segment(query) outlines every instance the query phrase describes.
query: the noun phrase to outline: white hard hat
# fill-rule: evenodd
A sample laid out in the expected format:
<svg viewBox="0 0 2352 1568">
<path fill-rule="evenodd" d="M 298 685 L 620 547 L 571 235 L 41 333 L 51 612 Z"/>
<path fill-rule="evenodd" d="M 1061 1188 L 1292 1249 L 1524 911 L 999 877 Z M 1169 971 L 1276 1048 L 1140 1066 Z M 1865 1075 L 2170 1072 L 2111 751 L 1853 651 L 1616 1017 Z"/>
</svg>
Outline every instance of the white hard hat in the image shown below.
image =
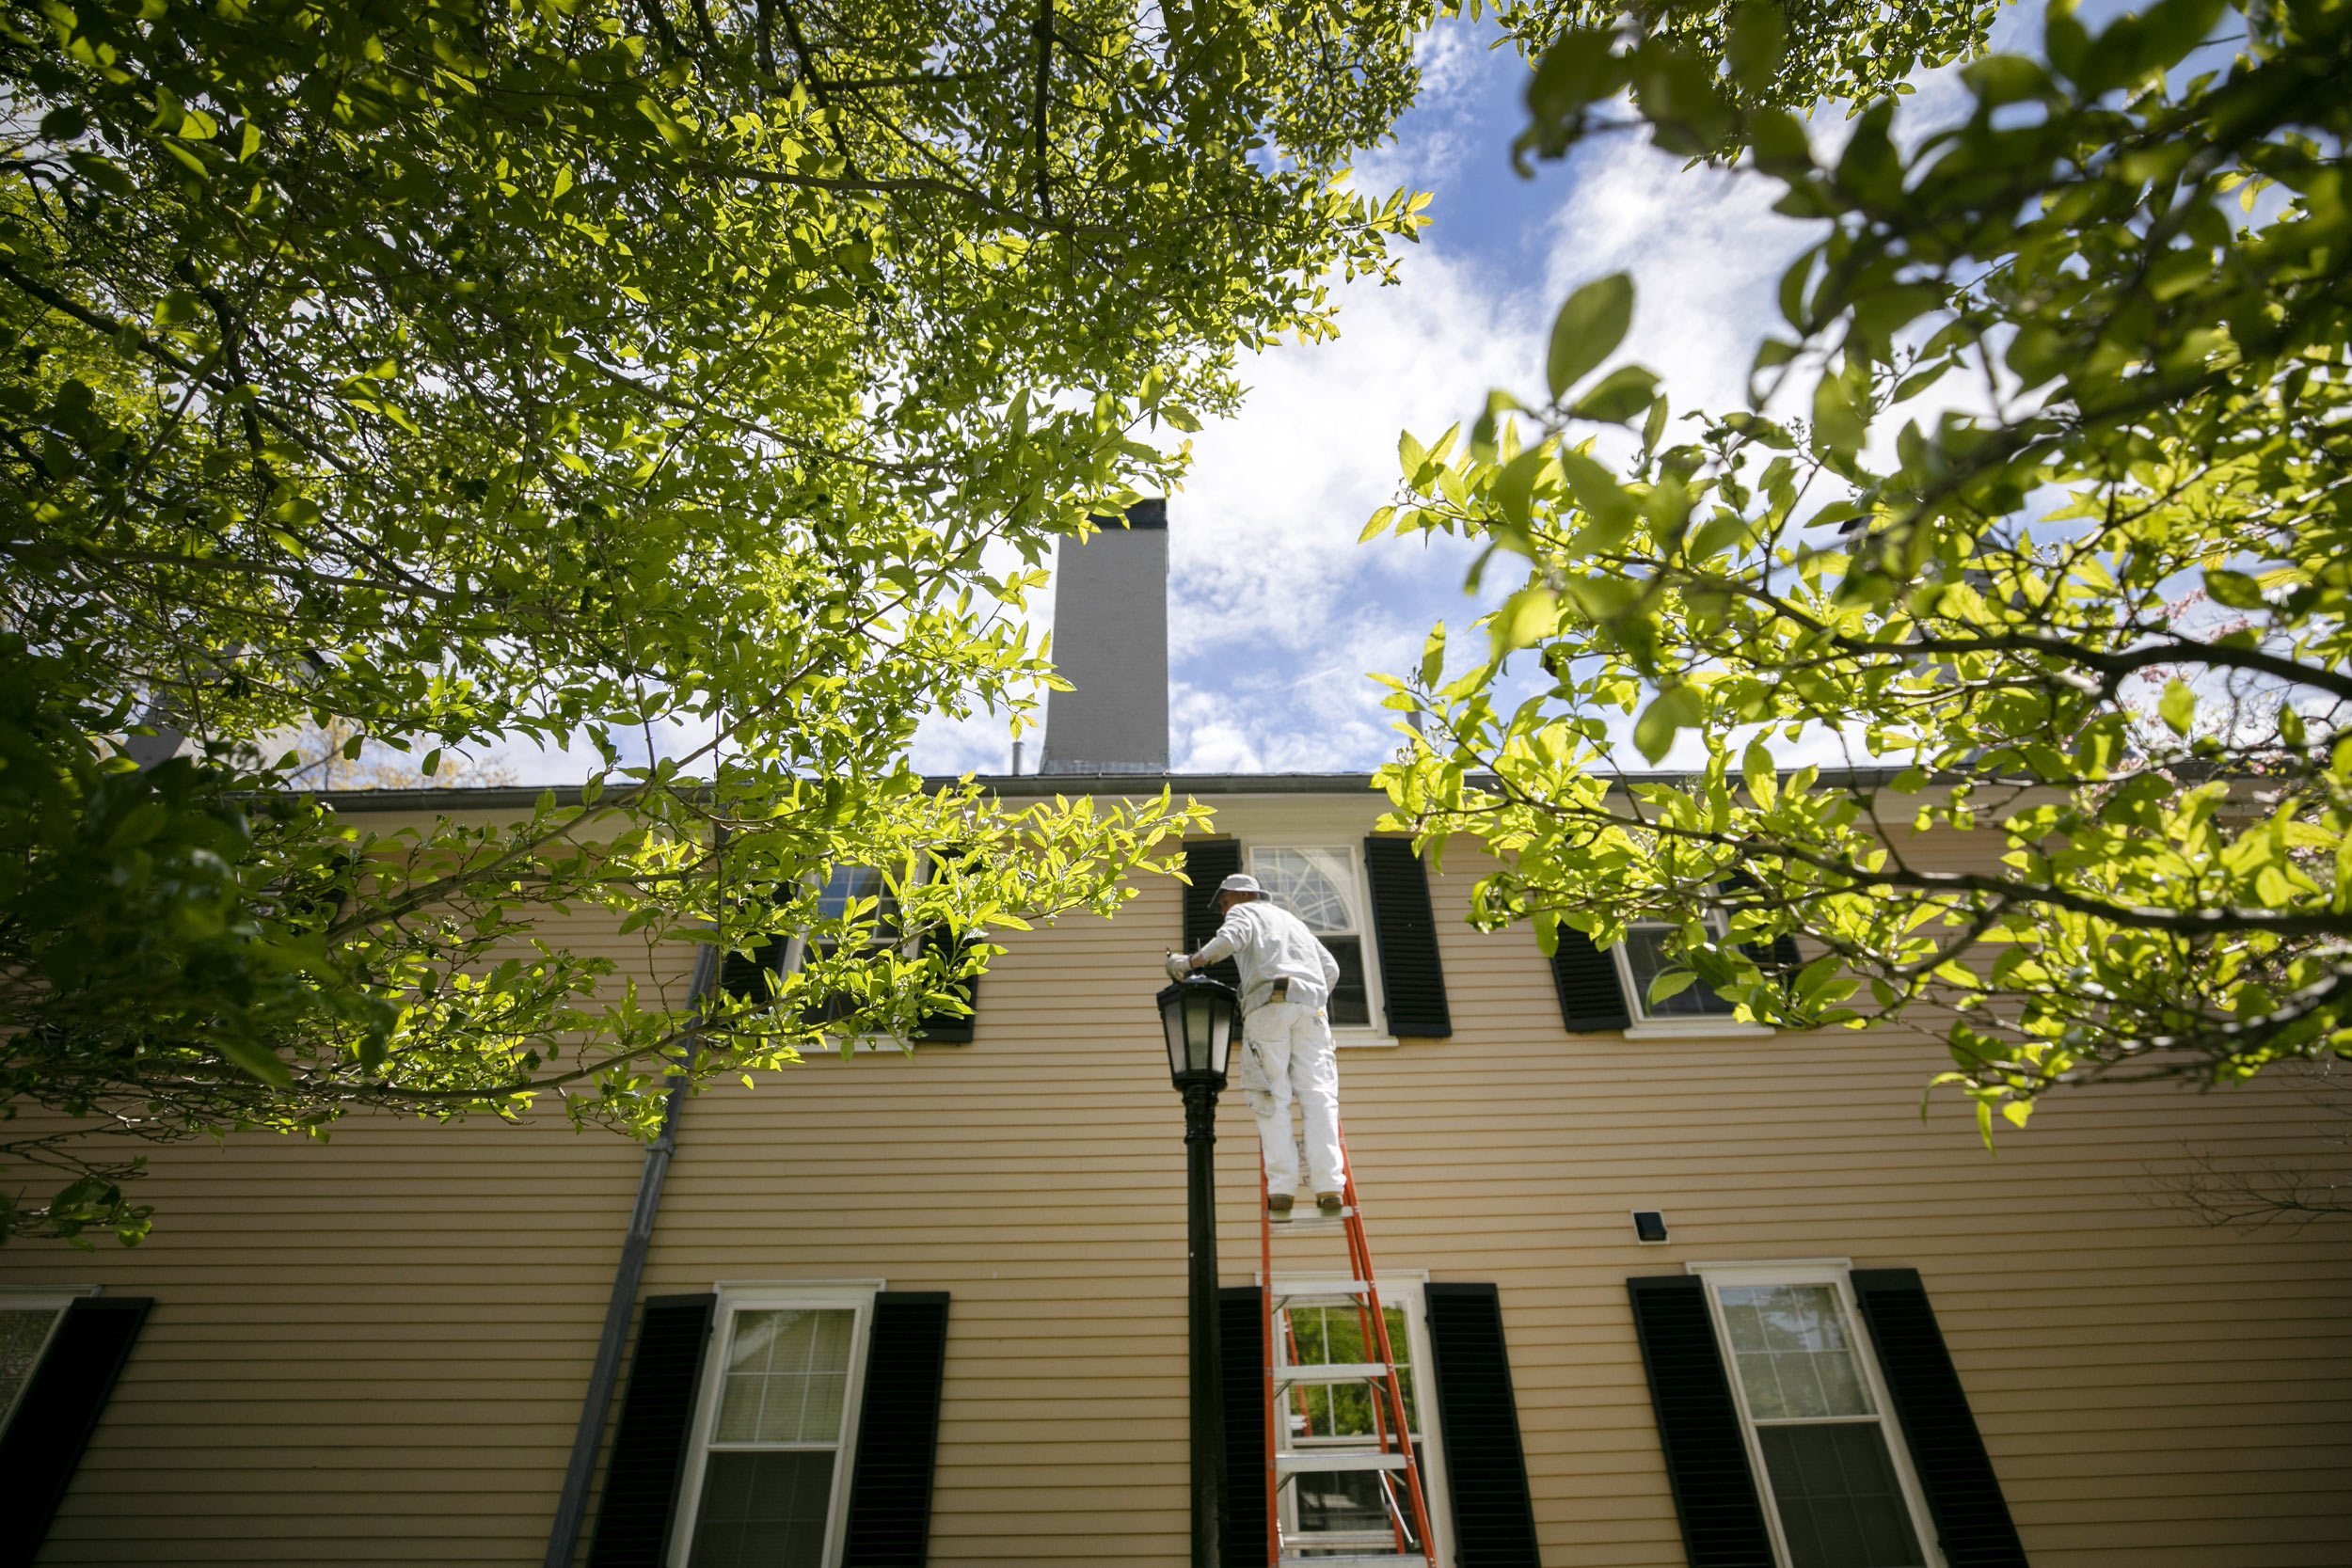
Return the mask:
<svg viewBox="0 0 2352 1568">
<path fill-rule="evenodd" d="M 1262 895 L 1264 891 L 1254 877 L 1246 873 L 1237 873 L 1226 877 L 1219 885 L 1219 892 L 1246 893 Z"/>
</svg>

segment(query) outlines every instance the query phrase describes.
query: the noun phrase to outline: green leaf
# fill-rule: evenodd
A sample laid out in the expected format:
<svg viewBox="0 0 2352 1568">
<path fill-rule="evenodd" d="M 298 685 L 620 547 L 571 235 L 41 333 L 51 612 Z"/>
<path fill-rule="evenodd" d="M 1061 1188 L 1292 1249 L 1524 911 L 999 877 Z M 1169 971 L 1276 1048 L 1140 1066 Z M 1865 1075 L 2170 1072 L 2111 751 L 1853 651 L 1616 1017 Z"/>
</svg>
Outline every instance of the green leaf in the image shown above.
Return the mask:
<svg viewBox="0 0 2352 1568">
<path fill-rule="evenodd" d="M 1658 378 L 1655 373 L 1640 366 L 1626 366 L 1613 372 L 1574 405 L 1572 412 L 1579 418 L 1602 422 L 1623 423 L 1642 414 L 1653 404 Z"/>
<path fill-rule="evenodd" d="M 1562 401 L 1567 391 L 1616 350 L 1629 328 L 1635 292 L 1629 275 L 1620 272 L 1581 286 L 1567 298 L 1557 315 L 1551 331 L 1547 364 L 1548 383 L 1553 402 Z"/>
<path fill-rule="evenodd" d="M 1436 689 L 1442 674 L 1446 647 L 1446 627 L 1441 620 L 1434 626 L 1425 642 L 1419 669 L 1420 684 L 1426 689 Z"/>
<path fill-rule="evenodd" d="M 1661 972 L 1654 977 L 1647 990 L 1646 1004 L 1654 1007 L 1687 990 L 1699 979 L 1698 974 L 1689 969 L 1668 969 Z"/>
<path fill-rule="evenodd" d="M 1549 589 L 1533 585 L 1514 593 L 1494 616 L 1491 632 L 1494 656 L 1500 657 L 1517 649 L 1531 646 L 1550 634 L 1558 620 L 1557 598 Z"/>
<path fill-rule="evenodd" d="M 1834 372 L 1824 372 L 1817 384 L 1814 400 L 1812 437 L 1815 449 L 1846 456 L 1855 453 L 1867 436 L 1867 427 L 1849 397 L 1842 377 Z"/>
<path fill-rule="evenodd" d="M 1704 722 L 1706 710 L 1703 695 L 1693 687 L 1682 685 L 1666 689 L 1649 703 L 1636 721 L 1634 731 L 1635 746 L 1652 765 L 1661 762 L 1673 746 L 1679 728 L 1698 726 Z"/>
<path fill-rule="evenodd" d="M 2159 715 L 2175 734 L 2184 736 L 2188 736 L 2197 705 L 2196 693 L 2186 683 L 2176 677 L 2169 680 L 2159 701 Z"/>
<path fill-rule="evenodd" d="M 1788 30 L 1776 0 L 1742 0 L 1734 12 L 1725 51 L 1733 78 L 1751 93 L 1759 93 L 1769 87 L 1788 53 Z"/>
<path fill-rule="evenodd" d="M 2245 574 L 2221 568 L 2210 568 L 2204 574 L 2205 590 L 2215 601 L 2226 607 L 2243 610 L 2257 610 L 2266 608 L 2260 586 L 2254 578 Z"/>
<path fill-rule="evenodd" d="M 1550 457 L 1540 447 L 1524 451 L 1505 465 L 1496 475 L 1491 494 L 1509 524 L 1523 536 L 1532 527 L 1531 510 L 1532 493 L 1538 475 L 1549 465 Z"/>
</svg>

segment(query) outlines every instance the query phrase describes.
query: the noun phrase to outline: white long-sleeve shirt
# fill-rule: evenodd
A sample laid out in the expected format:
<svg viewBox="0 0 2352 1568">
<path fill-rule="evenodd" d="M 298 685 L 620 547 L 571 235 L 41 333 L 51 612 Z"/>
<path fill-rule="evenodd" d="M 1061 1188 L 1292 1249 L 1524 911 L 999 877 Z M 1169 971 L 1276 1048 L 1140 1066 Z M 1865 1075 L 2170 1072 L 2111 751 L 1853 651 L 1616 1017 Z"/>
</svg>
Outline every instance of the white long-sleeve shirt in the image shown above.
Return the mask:
<svg viewBox="0 0 2352 1568">
<path fill-rule="evenodd" d="M 1231 957 L 1236 960 L 1241 975 L 1244 1011 L 1263 1006 L 1277 978 L 1293 981 L 1291 1000 L 1311 1006 L 1322 1006 L 1342 974 L 1338 962 L 1300 919 L 1264 898 L 1236 904 L 1228 912 L 1219 930 L 1198 949 L 1204 964 Z"/>
</svg>

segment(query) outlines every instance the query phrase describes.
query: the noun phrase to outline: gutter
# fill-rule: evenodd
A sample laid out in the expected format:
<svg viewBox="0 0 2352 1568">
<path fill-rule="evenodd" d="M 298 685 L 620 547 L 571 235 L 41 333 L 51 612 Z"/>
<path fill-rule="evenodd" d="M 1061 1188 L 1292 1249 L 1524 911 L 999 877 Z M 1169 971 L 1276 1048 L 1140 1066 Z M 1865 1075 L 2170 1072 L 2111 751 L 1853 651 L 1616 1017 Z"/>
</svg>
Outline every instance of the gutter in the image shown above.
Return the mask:
<svg viewBox="0 0 2352 1568">
<path fill-rule="evenodd" d="M 677 1119 L 691 1085 L 691 1070 L 699 1049 L 699 1037 L 689 1035 L 686 1058 L 671 1075 L 660 1133 L 645 1153 L 640 1182 L 615 1275 L 544 1560 L 545 1568 L 570 1568 L 576 1556 L 596 1461 L 619 1375 L 622 1354 L 638 1298 L 662 1188 L 675 1148 Z M 719 973 L 719 949 L 706 943 L 698 949 L 691 983 L 691 1003 L 698 1004 L 715 987 Z M 385 793 L 449 796 L 447 789 Z"/>
</svg>

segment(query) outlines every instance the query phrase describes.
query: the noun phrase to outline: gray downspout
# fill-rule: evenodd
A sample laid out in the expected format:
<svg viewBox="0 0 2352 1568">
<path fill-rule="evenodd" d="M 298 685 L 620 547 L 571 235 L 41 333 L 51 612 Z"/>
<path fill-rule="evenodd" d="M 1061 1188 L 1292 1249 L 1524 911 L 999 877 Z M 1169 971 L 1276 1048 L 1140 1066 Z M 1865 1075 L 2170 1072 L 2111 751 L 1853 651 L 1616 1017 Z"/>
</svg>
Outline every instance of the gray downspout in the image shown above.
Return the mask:
<svg viewBox="0 0 2352 1568">
<path fill-rule="evenodd" d="M 584 1518 L 588 1493 L 605 1423 L 618 1378 L 623 1349 L 635 1307 L 664 1180 L 675 1149 L 677 1119 L 691 1083 L 691 1069 L 699 1051 L 699 1033 L 689 1033 L 686 1058 L 671 1075 L 660 1135 L 646 1150 L 635 1204 L 619 1260 L 545 1557 L 545 1568 L 572 1568 Z M 719 970 L 719 949 L 706 942 L 698 951 L 691 984 L 691 1005 L 698 1007 L 716 981 Z"/>
</svg>

